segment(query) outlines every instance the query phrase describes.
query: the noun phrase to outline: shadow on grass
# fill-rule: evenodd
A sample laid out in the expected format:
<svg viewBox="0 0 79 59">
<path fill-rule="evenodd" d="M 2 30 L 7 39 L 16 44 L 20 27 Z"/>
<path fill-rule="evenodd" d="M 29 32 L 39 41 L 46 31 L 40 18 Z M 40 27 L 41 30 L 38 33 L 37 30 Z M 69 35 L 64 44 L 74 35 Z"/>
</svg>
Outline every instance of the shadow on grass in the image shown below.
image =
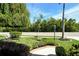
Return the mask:
<svg viewBox="0 0 79 59">
<path fill-rule="evenodd" d="M 65 39 L 60 38 L 58 39 L 61 41 L 72 41 L 74 39 L 64 38 Z"/>
</svg>

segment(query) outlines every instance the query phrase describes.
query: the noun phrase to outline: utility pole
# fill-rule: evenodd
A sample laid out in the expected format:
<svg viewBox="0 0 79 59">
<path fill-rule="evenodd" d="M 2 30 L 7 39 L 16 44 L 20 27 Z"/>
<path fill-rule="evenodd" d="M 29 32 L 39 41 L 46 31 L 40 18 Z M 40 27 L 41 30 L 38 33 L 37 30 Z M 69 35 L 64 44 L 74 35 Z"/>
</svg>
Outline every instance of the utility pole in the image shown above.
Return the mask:
<svg viewBox="0 0 79 59">
<path fill-rule="evenodd" d="M 62 18 L 62 39 L 64 39 L 64 33 L 65 29 L 64 18 L 65 7 L 65 3 L 63 3 L 63 7 Z"/>
</svg>

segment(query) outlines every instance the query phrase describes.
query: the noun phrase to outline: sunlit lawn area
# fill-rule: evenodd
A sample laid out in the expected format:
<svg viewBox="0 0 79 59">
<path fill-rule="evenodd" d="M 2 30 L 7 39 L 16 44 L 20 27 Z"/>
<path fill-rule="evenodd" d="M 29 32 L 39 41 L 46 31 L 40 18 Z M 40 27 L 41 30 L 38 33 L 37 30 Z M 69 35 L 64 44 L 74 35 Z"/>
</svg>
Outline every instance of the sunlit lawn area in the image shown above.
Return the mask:
<svg viewBox="0 0 79 59">
<path fill-rule="evenodd" d="M 50 45 L 63 46 L 67 51 L 72 45 L 73 44 L 79 44 L 79 41 L 75 40 L 66 40 L 68 41 L 59 40 L 57 37 L 54 41 L 54 38 L 42 38 L 38 39 L 33 37 L 23 37 L 18 40 L 13 40 L 14 42 L 24 44 L 29 46 L 31 50 L 32 49 L 35 48 L 46 45 Z"/>
<path fill-rule="evenodd" d="M 23 44 L 29 47 L 30 49 L 30 50 L 44 46 L 49 45 L 56 46 L 60 46 L 64 48 L 66 52 L 68 52 L 70 48 L 71 48 L 73 44 L 79 44 L 79 41 L 72 39 L 68 40 L 70 39 L 66 40 L 61 40 L 58 38 L 53 39 L 55 38 L 53 37 L 43 37 L 31 36 L 27 36 L 25 37 L 21 37 L 17 40 L 18 39 L 14 40 L 10 39 L 10 41 L 18 43 Z M 5 36 L 1 35 L 0 36 L 0 40 L 6 39 L 5 38 Z"/>
<path fill-rule="evenodd" d="M 0 40 L 3 39 L 5 39 L 7 37 L 3 35 L 0 35 Z"/>
</svg>

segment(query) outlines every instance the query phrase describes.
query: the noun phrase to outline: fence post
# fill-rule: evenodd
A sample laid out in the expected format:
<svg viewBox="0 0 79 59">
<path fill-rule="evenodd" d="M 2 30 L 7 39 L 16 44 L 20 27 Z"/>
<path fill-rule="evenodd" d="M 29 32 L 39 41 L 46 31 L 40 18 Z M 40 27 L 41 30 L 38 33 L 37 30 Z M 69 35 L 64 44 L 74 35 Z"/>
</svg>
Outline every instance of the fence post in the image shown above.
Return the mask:
<svg viewBox="0 0 79 59">
<path fill-rule="evenodd" d="M 54 44 L 55 42 L 55 35 L 56 29 L 56 25 L 54 25 Z"/>
</svg>

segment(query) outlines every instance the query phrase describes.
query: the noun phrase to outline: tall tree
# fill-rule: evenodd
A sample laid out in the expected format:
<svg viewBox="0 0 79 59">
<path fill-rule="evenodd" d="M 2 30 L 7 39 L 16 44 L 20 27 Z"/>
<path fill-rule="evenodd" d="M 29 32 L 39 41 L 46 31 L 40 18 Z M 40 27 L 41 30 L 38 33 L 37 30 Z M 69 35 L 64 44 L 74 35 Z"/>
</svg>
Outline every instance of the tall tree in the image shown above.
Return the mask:
<svg viewBox="0 0 79 59">
<path fill-rule="evenodd" d="M 15 27 L 16 24 L 17 26 L 20 26 L 20 25 L 23 26 L 23 28 L 22 31 L 28 31 L 29 25 L 30 24 L 30 20 L 29 20 L 29 11 L 27 10 L 27 7 L 26 4 L 23 4 L 23 3 L 2 3 L 0 4 L 0 13 L 2 14 L 0 16 L 3 17 L 4 20 L 8 22 L 6 23 L 7 25 L 6 25 L 6 29 L 8 27 L 10 28 L 10 27 Z M 15 24 L 15 25 L 12 24 Z M 4 15 L 2 16 L 2 15 Z M 3 16 L 4 16 L 4 17 Z M 7 18 L 6 17 L 7 17 Z M 17 28 L 17 27 L 16 27 Z"/>
</svg>

